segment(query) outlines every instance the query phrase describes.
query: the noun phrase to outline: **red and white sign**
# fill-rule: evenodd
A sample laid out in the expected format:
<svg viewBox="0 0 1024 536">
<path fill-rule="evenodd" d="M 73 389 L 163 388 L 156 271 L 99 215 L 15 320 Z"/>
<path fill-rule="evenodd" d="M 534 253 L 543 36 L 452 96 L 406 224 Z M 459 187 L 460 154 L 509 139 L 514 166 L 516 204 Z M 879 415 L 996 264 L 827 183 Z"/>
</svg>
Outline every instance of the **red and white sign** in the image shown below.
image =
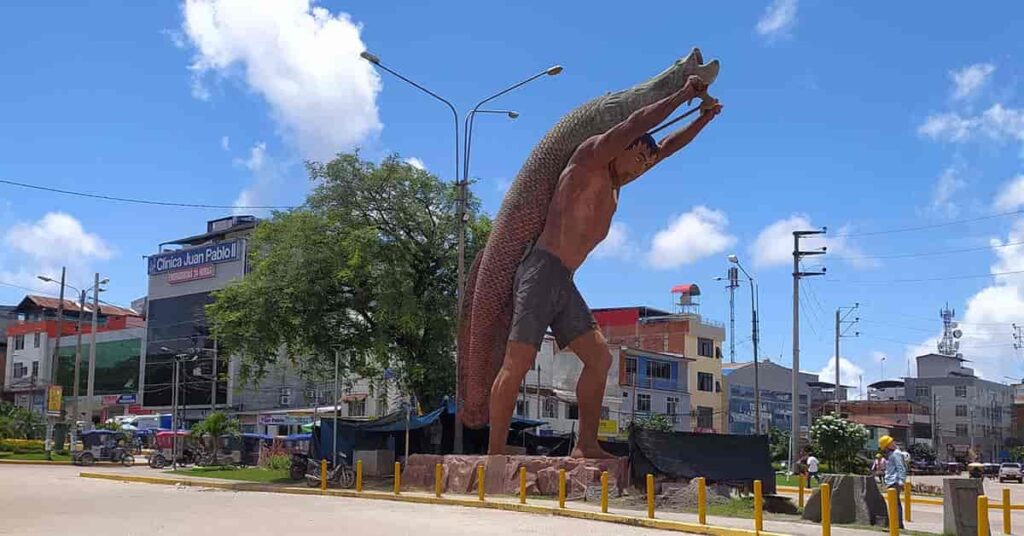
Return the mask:
<svg viewBox="0 0 1024 536">
<path fill-rule="evenodd" d="M 154 413 L 152 410 L 144 409 L 143 406 L 135 404 L 137 405 L 132 405 L 128 406 L 128 413 L 135 415 L 150 415 Z"/>
<path fill-rule="evenodd" d="M 101 400 L 102 406 L 112 406 L 117 405 L 118 395 L 104 395 Z"/>
<path fill-rule="evenodd" d="M 207 264 L 168 273 L 166 281 L 170 284 L 175 284 L 203 279 L 215 277 L 216 268 L 216 264 Z"/>
</svg>

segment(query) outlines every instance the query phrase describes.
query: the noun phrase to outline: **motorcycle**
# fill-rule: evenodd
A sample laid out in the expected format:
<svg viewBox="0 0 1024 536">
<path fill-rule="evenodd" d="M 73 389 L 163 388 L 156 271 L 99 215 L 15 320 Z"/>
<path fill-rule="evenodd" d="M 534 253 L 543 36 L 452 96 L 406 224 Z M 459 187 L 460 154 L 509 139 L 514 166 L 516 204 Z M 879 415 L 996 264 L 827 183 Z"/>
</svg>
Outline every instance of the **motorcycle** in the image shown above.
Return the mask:
<svg viewBox="0 0 1024 536">
<path fill-rule="evenodd" d="M 355 474 L 353 469 L 348 463 L 345 455 L 338 452 L 339 462 L 336 467 L 332 467 L 331 461 L 327 459 L 327 479 L 328 485 L 347 489 L 353 487 L 355 480 Z M 318 487 L 320 484 L 320 465 L 319 461 L 307 458 L 305 477 L 307 486 L 312 487 Z"/>
</svg>

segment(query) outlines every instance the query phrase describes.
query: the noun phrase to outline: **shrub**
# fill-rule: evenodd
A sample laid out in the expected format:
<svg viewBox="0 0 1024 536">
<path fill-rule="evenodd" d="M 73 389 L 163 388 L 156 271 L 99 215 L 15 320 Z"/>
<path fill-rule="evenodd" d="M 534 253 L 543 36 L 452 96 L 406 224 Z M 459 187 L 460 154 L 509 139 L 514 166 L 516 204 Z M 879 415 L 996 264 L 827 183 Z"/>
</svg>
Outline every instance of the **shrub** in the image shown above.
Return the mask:
<svg viewBox="0 0 1024 536">
<path fill-rule="evenodd" d="M 275 470 L 286 470 L 290 468 L 291 464 L 291 457 L 287 455 L 272 455 L 269 459 L 265 467 L 266 469 Z"/>
<path fill-rule="evenodd" d="M 0 451 L 13 452 L 17 454 L 36 453 L 40 453 L 44 452 L 44 441 L 31 439 L 0 439 Z"/>
</svg>

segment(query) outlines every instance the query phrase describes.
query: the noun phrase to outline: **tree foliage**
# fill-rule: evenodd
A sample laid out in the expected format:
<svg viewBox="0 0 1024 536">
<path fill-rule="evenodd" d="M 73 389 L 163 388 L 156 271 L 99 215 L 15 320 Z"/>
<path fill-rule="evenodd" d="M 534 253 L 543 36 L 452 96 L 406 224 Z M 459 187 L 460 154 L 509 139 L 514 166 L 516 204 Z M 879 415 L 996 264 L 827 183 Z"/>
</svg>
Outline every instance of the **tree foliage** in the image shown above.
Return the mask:
<svg viewBox="0 0 1024 536">
<path fill-rule="evenodd" d="M 218 438 L 225 436 L 236 436 L 240 434 L 241 428 L 240 422 L 236 419 L 230 417 L 224 412 L 220 411 L 216 411 L 209 414 L 201 421 L 193 425 L 190 432 L 190 436 L 207 442 L 207 448 L 212 454 L 212 461 L 213 465 L 217 465 L 217 459 L 218 447 L 217 449 Z"/>
<path fill-rule="evenodd" d="M 0 401 L 0 439 L 41 439 L 45 433 L 45 423 L 41 416 L 31 410 L 17 406 L 8 402 Z"/>
<path fill-rule="evenodd" d="M 454 337 L 456 314 L 457 221 L 455 189 L 428 172 L 410 166 L 395 154 L 377 164 L 360 159 L 358 154 L 343 154 L 328 163 L 307 163 L 308 173 L 316 185 L 302 208 L 276 213 L 254 230 L 249 250 L 249 275 L 217 293 L 207 312 L 213 332 L 223 346 L 242 355 L 242 377 L 258 381 L 278 359 L 282 348 L 310 378 L 324 378 L 333 373 L 335 351 L 340 354 L 342 371 L 379 379 L 388 368 L 426 405 L 434 406 L 454 388 Z M 476 215 L 477 202 L 471 198 L 468 205 L 466 256 L 470 262 L 490 230 L 490 221 Z"/>
<path fill-rule="evenodd" d="M 673 422 L 668 416 L 657 413 L 649 413 L 651 414 L 639 415 L 633 421 L 631 426 L 644 430 L 650 430 L 662 432 L 671 432 L 673 429 Z"/>
<path fill-rule="evenodd" d="M 868 431 L 864 426 L 847 420 L 833 413 L 816 419 L 811 425 L 810 434 L 813 446 L 825 459 L 829 460 L 834 471 L 854 471 L 859 469 L 858 455 L 863 448 L 869 436 Z"/>
<path fill-rule="evenodd" d="M 789 454 L 790 433 L 786 431 L 773 426 L 769 428 L 768 432 L 769 440 L 769 448 L 772 461 L 778 462 L 788 460 Z"/>
<path fill-rule="evenodd" d="M 937 457 L 934 449 L 929 445 L 922 443 L 915 443 L 909 447 L 908 452 L 911 456 L 911 460 L 921 461 L 929 463 L 935 462 Z"/>
</svg>

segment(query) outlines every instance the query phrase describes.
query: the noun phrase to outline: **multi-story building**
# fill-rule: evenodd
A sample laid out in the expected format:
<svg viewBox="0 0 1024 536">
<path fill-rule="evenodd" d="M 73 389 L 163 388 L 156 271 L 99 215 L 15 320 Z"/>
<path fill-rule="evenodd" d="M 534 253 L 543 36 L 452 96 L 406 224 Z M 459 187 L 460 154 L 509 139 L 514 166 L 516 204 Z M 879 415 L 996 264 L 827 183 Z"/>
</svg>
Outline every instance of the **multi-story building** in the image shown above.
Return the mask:
<svg viewBox="0 0 1024 536">
<path fill-rule="evenodd" d="M 932 444 L 932 428 L 934 424 L 929 406 L 907 400 L 901 393 L 900 397 L 881 399 L 871 398 L 864 400 L 844 401 L 841 405 L 841 414 L 851 420 L 867 426 L 872 435 L 869 439 L 878 439 L 875 428 L 884 428 L 889 431 L 884 432 L 892 437 L 901 445 L 908 447 L 915 443 Z M 873 386 L 881 383 L 884 392 L 894 388 L 891 384 L 896 382 L 891 380 L 887 382 L 876 382 Z M 873 390 L 869 387 L 869 393 Z M 903 382 L 898 382 L 902 386 Z"/>
<path fill-rule="evenodd" d="M 792 369 L 779 365 L 769 360 L 759 361 L 757 373 L 761 410 L 761 431 L 765 432 L 772 427 L 785 431 L 792 430 Z M 755 434 L 755 405 L 754 370 L 753 362 L 728 364 L 724 366 L 725 390 L 728 394 L 729 432 L 735 434 Z M 810 421 L 809 416 L 812 391 L 811 384 L 818 383 L 818 375 L 800 371 L 799 378 L 799 424 L 803 434 L 807 433 Z"/>
<path fill-rule="evenodd" d="M 0 370 L 6 371 L 7 355 L 7 341 L 6 330 L 7 326 L 17 321 L 17 316 L 14 311 L 16 306 L 8 306 L 0 305 Z M 0 374 L 0 400 L 11 401 L 7 396 L 4 388 L 6 379 L 6 374 Z"/>
<path fill-rule="evenodd" d="M 978 459 L 988 461 L 997 461 L 1002 458 L 1006 438 L 1011 438 L 1013 390 L 1010 386 L 978 378 L 971 369 L 964 366 L 965 359 L 956 355 L 933 353 L 917 356 L 917 377 L 905 379 L 905 393 L 908 400 L 929 408 L 935 417 L 935 450 L 941 458 L 949 459 L 966 458 L 971 450 Z"/>
<path fill-rule="evenodd" d="M 672 358 L 686 363 L 687 375 L 686 384 L 689 396 L 690 431 L 728 433 L 726 394 L 722 387 L 722 356 L 721 347 L 725 334 L 724 325 L 701 317 L 699 309 L 700 288 L 695 284 L 678 285 L 672 289 L 677 311 L 670 312 L 643 306 L 595 309 L 593 313 L 608 343 L 643 351 L 656 352 L 664 359 Z"/>
<path fill-rule="evenodd" d="M 58 322 L 59 299 L 29 294 L 12 311 L 18 319 L 7 327 L 7 362 L 5 368 L 5 391 L 13 396 L 14 404 L 44 412 L 45 391 L 50 384 L 51 370 L 59 324 L 61 333 L 57 380 L 64 388 L 65 402 L 71 402 L 74 360 L 76 350 L 78 317 L 83 316 L 79 407 L 82 412 L 103 412 L 103 396 L 120 395 L 138 396 L 139 364 L 143 319 L 133 310 L 104 304 L 100 305 L 97 317 L 96 350 L 96 362 L 90 364 L 88 357 L 91 340 L 91 305 L 87 305 L 83 312 L 76 301 L 64 300 L 64 323 Z"/>
</svg>

